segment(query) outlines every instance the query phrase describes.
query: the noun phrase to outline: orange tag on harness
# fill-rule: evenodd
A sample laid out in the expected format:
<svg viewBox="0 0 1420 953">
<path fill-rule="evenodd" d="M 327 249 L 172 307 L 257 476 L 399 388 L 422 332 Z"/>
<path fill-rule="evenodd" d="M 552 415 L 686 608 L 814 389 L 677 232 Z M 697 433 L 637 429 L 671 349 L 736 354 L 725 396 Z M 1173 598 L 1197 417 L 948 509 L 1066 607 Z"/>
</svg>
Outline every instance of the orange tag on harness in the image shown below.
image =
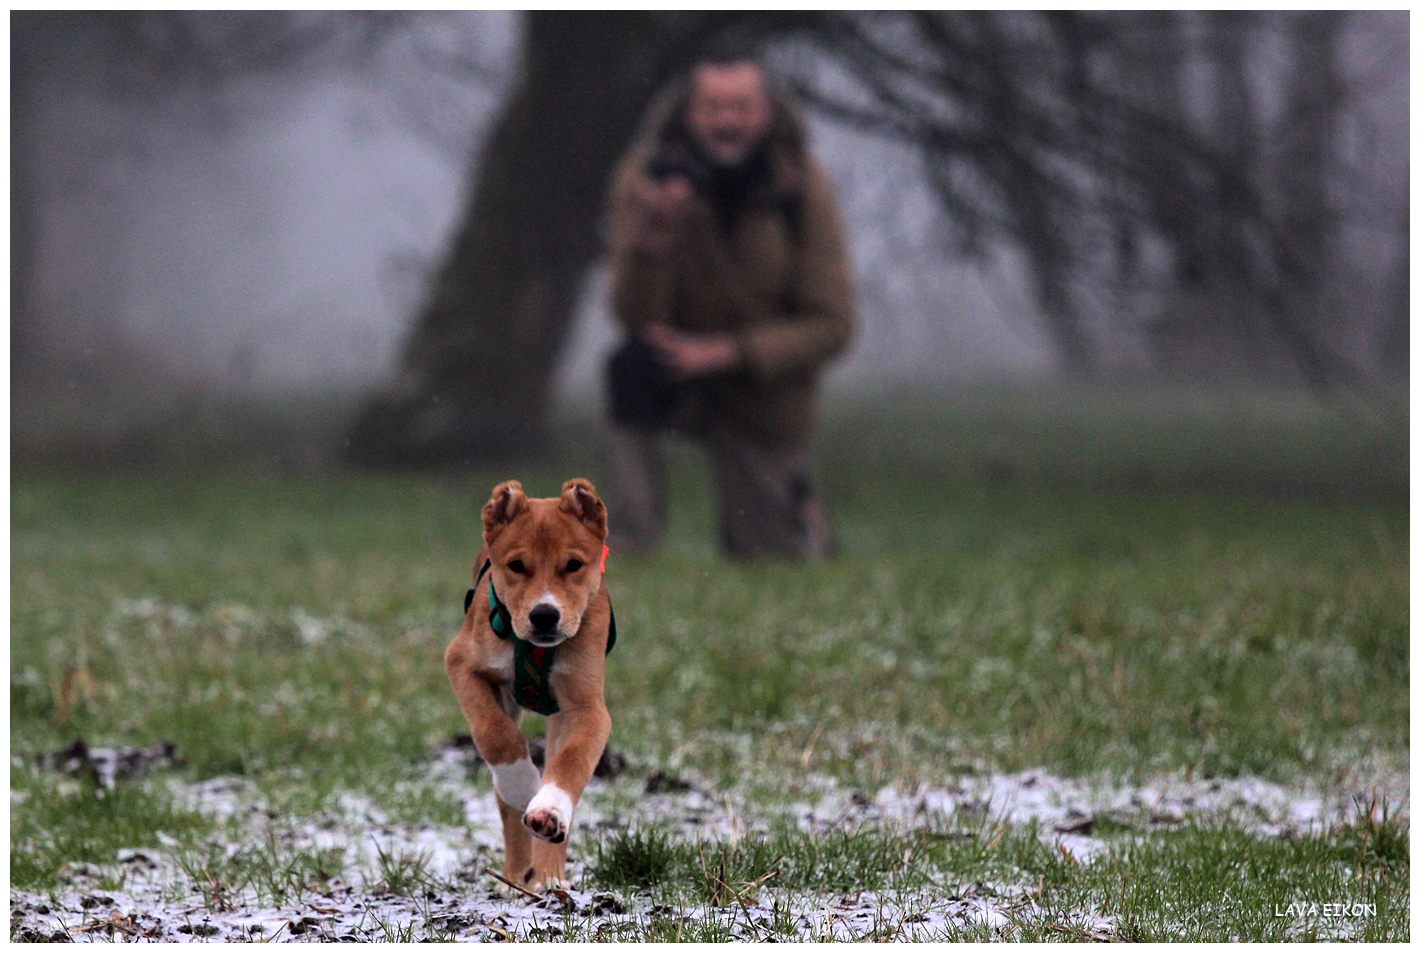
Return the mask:
<svg viewBox="0 0 1420 953">
<path fill-rule="evenodd" d="M 605 570 L 605 565 L 606 559 L 609 553 L 609 547 L 604 544 L 602 550 L 599 572 L 604 574 Z"/>
</svg>

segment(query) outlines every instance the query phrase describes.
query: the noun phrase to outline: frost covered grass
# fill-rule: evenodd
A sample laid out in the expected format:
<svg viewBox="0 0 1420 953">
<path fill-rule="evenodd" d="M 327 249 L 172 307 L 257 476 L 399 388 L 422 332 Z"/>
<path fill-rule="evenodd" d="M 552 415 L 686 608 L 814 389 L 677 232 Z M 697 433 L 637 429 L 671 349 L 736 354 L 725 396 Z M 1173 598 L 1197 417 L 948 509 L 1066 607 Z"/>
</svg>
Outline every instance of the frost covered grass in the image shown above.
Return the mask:
<svg viewBox="0 0 1420 953">
<path fill-rule="evenodd" d="M 49 889 L 58 885 L 58 874 L 65 865 L 77 863 L 114 863 L 120 850 L 154 850 L 191 841 L 215 828 L 212 822 L 201 813 L 181 807 L 162 791 L 135 785 L 120 785 L 100 798 L 88 783 L 43 783 L 24 772 L 12 771 L 10 883 L 35 889 Z M 102 887 L 120 888 L 123 880 L 121 875 L 101 880 Z"/>
<path fill-rule="evenodd" d="M 623 639 L 608 664 L 614 746 L 631 760 L 630 779 L 589 793 L 607 826 L 578 828 L 586 882 L 624 899 L 626 916 L 538 920 L 567 939 L 753 939 L 758 934 L 1001 938 L 1014 922 L 898 919 L 822 914 L 826 896 L 901 894 L 967 904 L 963 883 L 1010 888 L 1016 937 L 1302 938 L 1297 918 L 1273 918 L 1272 903 L 1344 900 L 1377 905 L 1347 936 L 1408 936 L 1408 801 L 1369 829 L 1363 812 L 1287 832 L 1259 834 L 1238 817 L 1094 830 L 1102 851 L 1073 864 L 1028 822 L 949 812 L 914 826 L 857 824 L 814 833 L 773 819 L 826 784 L 842 791 L 912 790 L 1029 769 L 1143 786 L 1162 776 L 1358 791 L 1409 773 L 1407 434 L 1381 419 L 1296 398 L 1146 397 L 1055 392 L 837 406 L 825 424 L 820 474 L 838 518 L 844 556 L 822 566 L 730 565 L 715 559 L 708 487 L 696 450 L 678 446 L 671 538 L 663 555 L 635 561 L 613 552 L 607 569 Z M 355 795 L 392 831 L 464 826 L 470 799 L 490 799 L 487 774 L 431 782 L 432 750 L 464 728 L 440 664 L 471 576 L 480 508 L 494 482 L 515 475 L 535 495 L 553 494 L 566 476 L 597 475 L 591 446 L 572 425 L 558 461 L 447 477 L 343 475 L 269 477 L 247 470 L 15 475 L 11 495 L 11 885 L 18 890 L 61 892 L 75 869 L 108 864 L 85 889 L 123 889 L 117 851 L 160 853 L 210 910 L 239 897 L 279 907 L 339 885 L 413 900 L 470 888 L 418 842 L 363 851 L 295 833 L 305 819 L 341 813 Z M 104 792 L 36 768 L 33 758 L 79 737 L 94 745 L 175 744 L 180 768 Z M 645 818 L 643 783 L 661 770 L 733 800 L 745 837 L 700 837 L 684 818 Z M 229 816 L 194 808 L 173 785 L 239 777 L 250 802 Z M 410 919 L 367 921 L 370 938 L 408 938 Z M 422 936 L 463 935 L 430 912 Z M 474 873 L 497 855 L 465 842 Z M 251 803 L 270 823 L 251 826 Z"/>
<path fill-rule="evenodd" d="M 1396 928 L 1407 923 L 1408 840 L 1384 857 L 1362 845 L 1377 822 L 1362 820 L 1325 833 L 1261 841 L 1231 823 L 1194 822 L 1144 838 L 1110 835 L 1102 852 L 1087 864 L 1043 841 L 1036 826 L 980 823 L 970 827 L 869 828 L 820 834 L 786 826 L 730 843 L 707 843 L 638 831 L 621 832 L 602 841 L 588 874 L 600 886 L 641 888 L 663 910 L 702 907 L 733 908 L 748 896 L 769 913 L 755 919 L 746 908 L 739 936 L 793 940 L 803 937 L 795 916 L 783 917 L 801 896 L 911 898 L 902 911 L 857 923 L 855 939 L 1085 939 L 1109 937 L 1131 941 L 1218 940 L 1271 941 L 1323 937 L 1333 927 L 1315 912 L 1310 923 L 1279 914 L 1299 897 L 1344 898 L 1367 913 L 1351 924 L 1354 939 L 1380 940 L 1405 935 Z M 1001 923 L 931 923 L 925 913 L 969 898 L 973 891 L 1014 897 Z M 596 923 L 589 923 L 579 938 L 569 930 L 569 938 L 592 939 Z"/>
<path fill-rule="evenodd" d="M 12 933 L 22 938 L 88 937 L 105 927 L 148 938 L 660 940 L 947 939 L 1394 939 L 1408 935 L 1408 819 L 1373 803 L 1343 817 L 1329 811 L 1303 827 L 1286 820 L 1288 792 L 1252 782 L 1175 782 L 1172 794 L 1136 788 L 1126 800 L 1035 772 L 943 790 L 885 788 L 870 799 L 818 777 L 816 806 L 761 803 L 727 791 L 721 808 L 704 792 L 646 795 L 640 776 L 593 784 L 573 853 L 574 889 L 539 900 L 498 897 L 482 867 L 497 860 L 492 798 L 471 798 L 466 826 L 395 822 L 368 799 L 345 795 L 313 814 L 281 813 L 250 784 L 226 780 L 199 785 L 198 800 L 220 823 L 163 849 L 121 850 L 116 862 L 72 863 L 49 889 L 12 889 Z M 465 786 L 461 771 L 430 772 L 433 787 Z"/>
</svg>

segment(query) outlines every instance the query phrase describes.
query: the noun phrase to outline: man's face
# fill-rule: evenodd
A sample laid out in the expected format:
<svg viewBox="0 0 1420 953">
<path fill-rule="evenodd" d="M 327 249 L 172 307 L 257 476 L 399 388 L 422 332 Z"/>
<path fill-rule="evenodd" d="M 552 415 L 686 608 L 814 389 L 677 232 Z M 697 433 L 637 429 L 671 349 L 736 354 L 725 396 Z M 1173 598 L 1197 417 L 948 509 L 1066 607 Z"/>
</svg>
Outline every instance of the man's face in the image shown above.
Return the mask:
<svg viewBox="0 0 1420 953">
<path fill-rule="evenodd" d="M 687 128 L 693 140 L 714 162 L 727 167 L 737 167 L 746 160 L 767 135 L 773 120 L 773 109 L 765 90 L 761 71 L 754 63 L 703 64 L 694 71 L 692 92 L 686 115 Z"/>
</svg>

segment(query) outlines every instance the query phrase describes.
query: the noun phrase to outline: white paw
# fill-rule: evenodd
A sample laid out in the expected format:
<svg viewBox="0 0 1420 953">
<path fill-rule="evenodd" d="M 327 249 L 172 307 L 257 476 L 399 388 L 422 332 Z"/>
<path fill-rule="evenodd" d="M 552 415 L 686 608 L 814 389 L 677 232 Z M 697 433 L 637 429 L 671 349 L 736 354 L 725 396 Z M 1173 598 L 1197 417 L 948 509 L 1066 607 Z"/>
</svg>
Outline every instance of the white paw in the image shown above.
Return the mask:
<svg viewBox="0 0 1420 953">
<path fill-rule="evenodd" d="M 523 822 L 535 836 L 552 843 L 562 843 L 567 837 L 572 815 L 572 803 L 569 795 L 554 783 L 543 784 L 529 804 L 523 818 Z"/>
</svg>

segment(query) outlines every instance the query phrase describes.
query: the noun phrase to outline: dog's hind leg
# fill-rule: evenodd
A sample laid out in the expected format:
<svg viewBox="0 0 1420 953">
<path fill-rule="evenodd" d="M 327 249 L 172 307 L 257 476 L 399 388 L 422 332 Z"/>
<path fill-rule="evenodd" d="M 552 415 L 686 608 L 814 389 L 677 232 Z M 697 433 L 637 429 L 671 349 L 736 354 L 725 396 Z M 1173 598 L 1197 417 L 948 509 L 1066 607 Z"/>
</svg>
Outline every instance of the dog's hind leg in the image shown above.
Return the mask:
<svg viewBox="0 0 1420 953">
<path fill-rule="evenodd" d="M 502 823 L 505 852 L 504 876 L 513 882 L 525 885 L 534 890 L 531 884 L 541 879 L 536 876 L 533 853 L 533 838 L 522 822 L 522 810 L 508 805 L 502 798 L 495 795 Z"/>
<path fill-rule="evenodd" d="M 532 858 L 533 880 L 538 885 L 534 889 L 540 891 L 550 889 L 564 889 L 570 885 L 566 875 L 567 840 L 555 844 L 539 839 L 530 838 Z"/>
</svg>

